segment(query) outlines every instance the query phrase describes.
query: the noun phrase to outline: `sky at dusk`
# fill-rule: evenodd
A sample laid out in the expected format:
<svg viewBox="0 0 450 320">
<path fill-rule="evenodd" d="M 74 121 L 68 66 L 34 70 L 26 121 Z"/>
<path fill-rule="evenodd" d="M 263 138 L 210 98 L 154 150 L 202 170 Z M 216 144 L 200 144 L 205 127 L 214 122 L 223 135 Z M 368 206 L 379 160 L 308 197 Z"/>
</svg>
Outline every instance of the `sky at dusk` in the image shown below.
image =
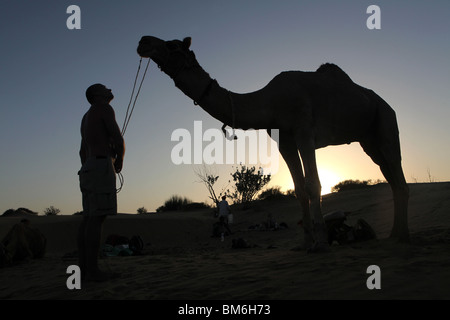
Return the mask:
<svg viewBox="0 0 450 320">
<path fill-rule="evenodd" d="M 193 37 L 191 47 L 203 68 L 225 88 L 238 93 L 255 91 L 266 85 L 275 75 L 288 70 L 314 71 L 324 62 L 336 63 L 357 83 L 375 91 L 397 112 L 405 176 L 408 182 L 449 181 L 450 85 L 450 1 L 427 1 L 300 1 L 233 1 L 132 1 L 38 1 L 0 0 L 0 149 L 0 213 L 10 208 L 26 207 L 41 213 L 49 206 L 58 207 L 63 215 L 82 210 L 77 172 L 81 165 L 79 157 L 81 119 L 90 106 L 85 98 L 85 90 L 89 85 L 100 82 L 113 90 L 115 98 L 111 103 L 116 113 L 117 122 L 122 127 L 139 61 L 136 50 L 140 37 L 150 34 L 165 40 L 182 39 L 187 36 Z M 125 136 L 126 152 L 123 172 L 125 183 L 118 197 L 119 212 L 135 213 L 142 206 L 153 212 L 171 196 L 177 194 L 199 202 L 208 201 L 208 193 L 195 174 L 195 165 L 173 163 L 171 153 L 177 142 L 171 141 L 172 132 L 181 128 L 193 133 L 195 121 L 201 121 L 203 130 L 220 128 L 222 124 L 213 118 L 175 87 L 173 81 L 151 62 L 134 112 Z M 379 169 L 362 150 L 358 143 L 317 150 L 318 166 L 324 192 L 340 181 L 348 179 L 384 179 Z M 281 156 L 278 172 L 273 175 L 270 186 L 281 186 L 284 191 L 293 188 L 292 180 Z M 381 30 L 369 30 L 366 25 L 368 7 L 374 4 L 381 8 Z M 66 11 L 71 4 L 81 8 L 81 29 L 69 30 L 65 24 L 70 15 Z M 227 185 L 233 165 L 210 165 L 211 170 L 219 175 L 218 188 Z"/>
</svg>

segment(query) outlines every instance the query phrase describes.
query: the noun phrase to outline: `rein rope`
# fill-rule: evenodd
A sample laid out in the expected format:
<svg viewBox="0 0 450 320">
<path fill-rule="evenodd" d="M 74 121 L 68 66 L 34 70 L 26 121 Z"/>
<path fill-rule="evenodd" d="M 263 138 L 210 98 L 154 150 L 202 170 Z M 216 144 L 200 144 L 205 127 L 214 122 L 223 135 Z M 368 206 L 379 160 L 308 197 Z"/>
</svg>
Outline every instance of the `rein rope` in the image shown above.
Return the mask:
<svg viewBox="0 0 450 320">
<path fill-rule="evenodd" d="M 148 61 L 143 75 L 136 95 L 133 104 L 130 111 L 130 108 L 133 98 L 134 93 L 139 75 L 142 62 L 142 58 L 141 56 L 139 63 L 138 69 L 136 75 L 132 91 L 129 103 L 127 109 L 124 122 L 122 129 L 122 135 L 123 137 L 127 128 L 136 104 L 137 99 L 139 95 L 142 85 L 148 69 L 151 59 L 148 59 Z"/>
<path fill-rule="evenodd" d="M 134 83 L 130 99 L 127 109 L 122 129 L 121 133 L 123 137 L 124 136 L 134 110 L 136 103 L 138 97 L 144 80 L 150 63 L 151 58 L 150 60 L 149 58 L 144 72 L 137 92 L 135 98 L 134 96 L 134 101 L 132 105 L 132 103 L 135 90 L 141 67 L 142 61 L 143 58 L 141 56 L 139 63 L 138 68 L 134 82 Z M 120 187 L 115 191 L 118 193 L 122 190 L 124 184 L 124 180 L 123 175 L 120 171 L 117 175 L 120 183 Z"/>
</svg>

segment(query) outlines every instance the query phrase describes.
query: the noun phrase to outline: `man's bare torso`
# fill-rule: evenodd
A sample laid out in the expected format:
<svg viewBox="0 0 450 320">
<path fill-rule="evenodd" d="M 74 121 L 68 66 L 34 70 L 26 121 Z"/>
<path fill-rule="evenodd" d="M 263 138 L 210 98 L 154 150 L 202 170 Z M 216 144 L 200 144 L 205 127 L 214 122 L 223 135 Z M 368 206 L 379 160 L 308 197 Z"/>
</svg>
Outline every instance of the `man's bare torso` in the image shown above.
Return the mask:
<svg viewBox="0 0 450 320">
<path fill-rule="evenodd" d="M 107 104 L 103 105 L 93 105 L 84 116 L 82 120 L 81 128 L 82 144 L 80 152 L 81 159 L 83 164 L 88 157 L 109 156 L 114 158 L 118 157 L 123 158 L 123 139 L 121 135 L 120 130 L 116 122 L 113 108 Z"/>
</svg>

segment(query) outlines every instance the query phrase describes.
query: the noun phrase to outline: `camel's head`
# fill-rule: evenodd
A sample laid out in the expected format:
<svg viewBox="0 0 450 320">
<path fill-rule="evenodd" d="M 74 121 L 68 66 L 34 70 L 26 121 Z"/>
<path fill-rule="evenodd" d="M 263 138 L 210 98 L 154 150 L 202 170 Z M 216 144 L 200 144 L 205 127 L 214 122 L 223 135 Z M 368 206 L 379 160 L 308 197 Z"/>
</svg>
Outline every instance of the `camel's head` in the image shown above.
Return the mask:
<svg viewBox="0 0 450 320">
<path fill-rule="evenodd" d="M 189 48 L 191 44 L 191 38 L 187 37 L 182 41 L 179 40 L 165 41 L 155 37 L 149 36 L 143 36 L 140 41 L 137 50 L 138 54 L 142 57 L 150 58 L 157 63 L 160 68 L 166 73 L 174 79 L 181 70 L 199 65 L 193 52 Z"/>
</svg>

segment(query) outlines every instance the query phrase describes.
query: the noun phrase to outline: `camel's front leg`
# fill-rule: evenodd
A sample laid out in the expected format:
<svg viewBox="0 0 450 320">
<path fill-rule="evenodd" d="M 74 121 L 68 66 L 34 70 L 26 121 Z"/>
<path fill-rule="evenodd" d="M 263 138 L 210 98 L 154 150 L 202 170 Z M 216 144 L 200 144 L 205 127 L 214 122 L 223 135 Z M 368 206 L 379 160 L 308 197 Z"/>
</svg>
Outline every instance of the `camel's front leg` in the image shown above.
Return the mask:
<svg viewBox="0 0 450 320">
<path fill-rule="evenodd" d="M 303 172 L 301 160 L 300 160 L 296 143 L 291 134 L 280 130 L 279 150 L 285 161 L 290 171 L 294 183 L 296 196 L 301 205 L 303 213 L 303 218 L 302 222 L 304 233 L 304 246 L 307 250 L 312 247 L 314 242 L 312 224 L 310 216 L 309 199 L 305 189 L 305 180 Z"/>
<path fill-rule="evenodd" d="M 298 146 L 302 159 L 305 171 L 305 180 L 306 192 L 308 193 L 310 200 L 310 210 L 313 221 L 314 241 L 315 241 L 314 245 L 310 251 L 312 252 L 329 251 L 329 247 L 326 227 L 321 210 L 321 186 L 316 163 L 315 148 L 312 138 L 306 141 L 297 139 Z"/>
</svg>

